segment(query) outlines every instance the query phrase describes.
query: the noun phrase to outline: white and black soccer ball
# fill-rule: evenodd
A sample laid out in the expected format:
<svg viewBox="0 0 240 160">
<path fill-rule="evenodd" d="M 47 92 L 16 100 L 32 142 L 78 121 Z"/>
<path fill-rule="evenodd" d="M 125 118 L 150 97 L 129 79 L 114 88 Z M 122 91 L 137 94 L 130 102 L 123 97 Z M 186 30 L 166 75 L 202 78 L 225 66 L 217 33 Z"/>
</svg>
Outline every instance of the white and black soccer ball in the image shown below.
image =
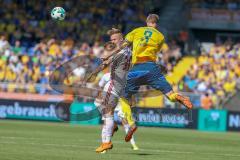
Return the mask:
<svg viewBox="0 0 240 160">
<path fill-rule="evenodd" d="M 61 7 L 56 7 L 52 9 L 51 13 L 51 17 L 55 20 L 64 20 L 66 15 L 66 14 L 65 10 Z"/>
</svg>

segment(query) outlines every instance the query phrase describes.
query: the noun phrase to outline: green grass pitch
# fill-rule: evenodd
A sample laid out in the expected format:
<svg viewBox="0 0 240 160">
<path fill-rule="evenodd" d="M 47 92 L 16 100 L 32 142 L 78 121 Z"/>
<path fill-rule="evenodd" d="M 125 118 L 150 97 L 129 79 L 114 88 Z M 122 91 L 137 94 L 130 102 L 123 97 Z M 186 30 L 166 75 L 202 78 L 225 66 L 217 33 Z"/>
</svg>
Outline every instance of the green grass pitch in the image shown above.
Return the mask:
<svg viewBox="0 0 240 160">
<path fill-rule="evenodd" d="M 58 123 L 36 122 L 28 121 L 0 120 L 0 160 L 227 160 L 240 160 L 240 133 L 224 133 L 202 132 L 191 130 L 172 129 L 160 128 L 148 128 L 140 127 L 136 134 L 136 141 L 141 150 L 137 151 L 132 151 L 129 143 L 124 143 L 124 133 L 122 128 L 114 135 L 113 142 L 114 146 L 113 149 L 105 154 L 98 154 L 94 152 L 95 148 L 100 144 L 100 126 L 83 126 Z"/>
</svg>

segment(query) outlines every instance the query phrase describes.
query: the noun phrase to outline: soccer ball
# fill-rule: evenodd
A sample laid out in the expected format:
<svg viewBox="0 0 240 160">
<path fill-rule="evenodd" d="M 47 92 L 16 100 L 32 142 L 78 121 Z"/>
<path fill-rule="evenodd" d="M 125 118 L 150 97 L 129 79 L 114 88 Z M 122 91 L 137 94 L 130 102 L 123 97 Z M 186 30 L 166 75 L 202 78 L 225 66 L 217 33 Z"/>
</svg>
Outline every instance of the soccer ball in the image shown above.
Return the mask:
<svg viewBox="0 0 240 160">
<path fill-rule="evenodd" d="M 61 7 L 56 7 L 52 9 L 51 13 L 51 17 L 55 20 L 64 20 L 66 14 L 64 9 Z"/>
</svg>

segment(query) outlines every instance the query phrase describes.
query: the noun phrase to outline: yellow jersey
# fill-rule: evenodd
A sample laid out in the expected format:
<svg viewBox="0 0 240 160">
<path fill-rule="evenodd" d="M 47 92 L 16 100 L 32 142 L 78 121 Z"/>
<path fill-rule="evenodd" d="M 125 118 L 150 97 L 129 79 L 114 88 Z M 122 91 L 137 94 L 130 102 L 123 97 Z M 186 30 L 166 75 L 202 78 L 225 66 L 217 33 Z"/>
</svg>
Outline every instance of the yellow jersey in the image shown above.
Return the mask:
<svg viewBox="0 0 240 160">
<path fill-rule="evenodd" d="M 156 62 L 157 58 L 157 53 L 159 53 L 163 44 L 164 44 L 164 37 L 162 33 L 161 33 L 156 29 L 152 27 L 140 27 L 135 29 L 126 35 L 125 40 L 133 45 L 132 52 L 132 62 L 133 64 L 138 63 L 143 63 L 149 61 L 151 61 Z"/>
</svg>

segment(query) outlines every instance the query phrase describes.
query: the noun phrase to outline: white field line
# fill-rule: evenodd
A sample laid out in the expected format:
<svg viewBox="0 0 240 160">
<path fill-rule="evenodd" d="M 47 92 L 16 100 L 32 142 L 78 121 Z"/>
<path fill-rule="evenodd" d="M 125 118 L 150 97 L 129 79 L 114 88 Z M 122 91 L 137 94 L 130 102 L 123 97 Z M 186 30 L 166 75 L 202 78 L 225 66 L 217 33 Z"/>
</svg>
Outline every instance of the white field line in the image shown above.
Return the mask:
<svg viewBox="0 0 240 160">
<path fill-rule="evenodd" d="M 1 139 L 20 139 L 29 140 L 27 139 L 31 140 L 29 139 L 34 140 L 48 140 L 47 138 L 43 138 L 29 137 L 16 137 L 8 136 L 10 137 L 6 136 L 0 136 L 0 142 L 1 144 Z M 138 144 L 142 144 L 157 145 L 159 144 L 164 145 L 180 146 L 181 146 L 184 144 L 179 143 L 172 143 L 156 142 L 138 142 Z M 92 141 L 81 139 L 75 140 L 78 142 L 89 142 L 93 143 L 98 142 L 102 142 L 99 140 L 92 140 Z M 123 141 L 116 140 L 112 141 L 116 144 L 124 144 L 126 143 L 123 139 Z M 185 144 L 184 145 L 193 146 L 197 146 L 194 144 Z"/>
<path fill-rule="evenodd" d="M 70 147 L 77 148 L 90 149 L 94 151 L 94 150 L 96 146 L 85 145 L 81 145 L 69 144 L 70 145 L 62 144 L 44 143 L 39 144 L 39 143 L 30 142 L 26 143 L 13 142 L 9 141 L 3 141 L 5 142 L 0 141 L 0 144 L 17 144 L 28 145 L 45 146 L 62 147 Z M 142 149 L 141 147 L 140 151 L 154 152 L 159 153 L 166 153 L 183 154 L 200 154 L 204 155 L 221 156 L 236 157 L 240 157 L 240 154 L 224 154 L 218 153 L 220 154 L 212 153 L 197 152 L 185 151 L 180 151 L 168 150 L 146 149 Z M 118 150 L 129 151 L 129 149 L 127 148 L 118 148 Z M 90 142 L 88 141 L 84 141 L 84 140 L 81 142 Z M 121 143 L 125 143 L 126 142 L 122 142 L 118 141 Z"/>
<path fill-rule="evenodd" d="M 0 139 L 26 139 L 24 140 L 29 139 L 34 139 L 32 140 L 37 139 L 35 140 L 39 139 L 37 140 L 41 139 L 45 139 L 47 138 L 43 138 L 29 137 L 19 137 L 5 136 L 0 136 Z"/>
<path fill-rule="evenodd" d="M 158 146 L 160 143 L 160 145 L 175 146 L 181 146 L 185 145 L 186 146 L 190 146 L 195 147 L 199 145 L 197 144 L 191 144 L 183 143 L 185 144 L 179 143 L 175 143 L 159 142 L 142 142 L 137 141 L 137 144 L 147 145 L 146 144 L 154 146 Z M 29 140 L 27 139 L 32 140 L 48 140 L 48 138 L 44 138 L 30 137 L 21 137 L 5 136 L 0 136 L 0 142 L 1 144 L 1 139 L 20 139 Z M 97 139 L 99 140 L 91 140 L 77 139 L 79 140 L 75 140 L 75 142 L 87 142 L 94 143 L 99 142 L 100 144 L 101 140 Z M 116 144 L 124 144 L 126 143 L 123 138 L 123 140 L 121 141 L 117 140 L 113 140 L 113 143 Z M 61 139 L 63 138 L 58 138 Z"/>
</svg>

